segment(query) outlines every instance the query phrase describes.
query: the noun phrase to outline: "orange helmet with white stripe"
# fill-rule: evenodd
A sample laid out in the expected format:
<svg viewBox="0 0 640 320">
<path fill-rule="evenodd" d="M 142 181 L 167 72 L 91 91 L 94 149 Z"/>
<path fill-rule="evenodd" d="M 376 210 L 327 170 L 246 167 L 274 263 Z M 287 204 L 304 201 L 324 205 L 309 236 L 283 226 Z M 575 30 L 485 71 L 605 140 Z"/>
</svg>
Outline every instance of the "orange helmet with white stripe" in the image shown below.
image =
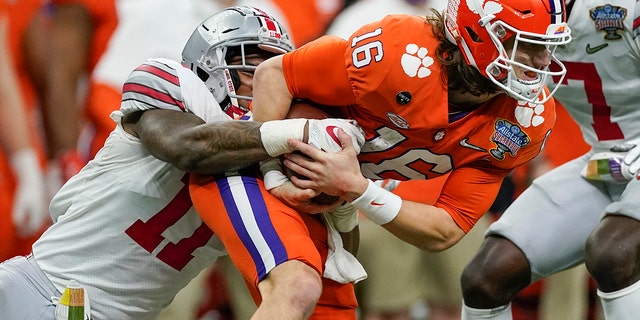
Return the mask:
<svg viewBox="0 0 640 320">
<path fill-rule="evenodd" d="M 468 64 L 476 68 L 512 97 L 533 103 L 543 103 L 550 99 L 553 93 L 549 93 L 543 90 L 546 79 L 549 75 L 563 77 L 566 73 L 565 67 L 554 56 L 555 47 L 568 43 L 571 39 L 571 33 L 566 23 L 566 14 L 563 0 L 449 0 L 445 16 L 445 32 L 448 40 L 458 45 Z M 514 59 L 518 46 L 524 43 L 546 46 L 552 62 L 559 65 L 559 71 L 551 72 L 548 67 L 538 68 L 519 63 Z M 520 80 L 513 71 L 514 65 L 537 74 L 536 80 Z M 515 36 L 512 53 L 508 54 L 503 43 Z"/>
</svg>

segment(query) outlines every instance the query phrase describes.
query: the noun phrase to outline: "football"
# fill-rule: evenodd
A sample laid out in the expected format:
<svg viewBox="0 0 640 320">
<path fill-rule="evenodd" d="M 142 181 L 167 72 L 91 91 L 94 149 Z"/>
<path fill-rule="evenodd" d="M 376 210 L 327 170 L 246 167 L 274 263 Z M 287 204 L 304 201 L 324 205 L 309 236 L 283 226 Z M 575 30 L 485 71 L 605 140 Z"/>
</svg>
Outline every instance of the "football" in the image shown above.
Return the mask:
<svg viewBox="0 0 640 320">
<path fill-rule="evenodd" d="M 287 116 L 287 118 L 291 119 L 295 118 L 316 119 L 324 119 L 332 117 L 326 112 L 316 105 L 308 102 L 298 101 L 294 101 L 291 106 Z M 323 193 L 313 198 L 312 197 L 312 202 L 316 202 L 319 204 L 332 204 L 338 201 L 339 197 Z M 285 167 L 285 173 L 289 178 L 293 175 L 299 178 L 304 179 L 309 179 L 306 177 L 298 174 L 292 171 Z"/>
</svg>

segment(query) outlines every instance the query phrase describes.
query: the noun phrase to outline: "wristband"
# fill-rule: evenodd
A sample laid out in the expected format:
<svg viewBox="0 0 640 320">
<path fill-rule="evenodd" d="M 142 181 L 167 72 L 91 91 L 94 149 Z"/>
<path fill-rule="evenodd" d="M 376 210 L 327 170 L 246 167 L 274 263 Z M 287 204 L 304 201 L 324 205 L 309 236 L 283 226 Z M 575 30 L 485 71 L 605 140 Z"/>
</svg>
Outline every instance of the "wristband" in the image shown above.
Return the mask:
<svg viewBox="0 0 640 320">
<path fill-rule="evenodd" d="M 280 186 L 290 179 L 286 175 L 282 173 L 282 169 L 281 162 L 279 158 L 273 158 L 268 160 L 260 162 L 260 169 L 263 175 L 264 185 L 267 191 Z"/>
<path fill-rule="evenodd" d="M 262 145 L 271 157 L 275 157 L 292 151 L 287 143 L 287 138 L 295 138 L 302 141 L 304 137 L 305 127 L 308 119 L 287 119 L 283 120 L 268 121 L 263 123 L 260 128 Z"/>
<path fill-rule="evenodd" d="M 368 218 L 375 223 L 381 225 L 385 224 L 393 220 L 398 214 L 402 205 L 402 199 L 397 195 L 392 193 L 377 185 L 373 181 L 369 180 L 368 187 L 362 195 L 351 202 L 352 205 Z"/>
</svg>

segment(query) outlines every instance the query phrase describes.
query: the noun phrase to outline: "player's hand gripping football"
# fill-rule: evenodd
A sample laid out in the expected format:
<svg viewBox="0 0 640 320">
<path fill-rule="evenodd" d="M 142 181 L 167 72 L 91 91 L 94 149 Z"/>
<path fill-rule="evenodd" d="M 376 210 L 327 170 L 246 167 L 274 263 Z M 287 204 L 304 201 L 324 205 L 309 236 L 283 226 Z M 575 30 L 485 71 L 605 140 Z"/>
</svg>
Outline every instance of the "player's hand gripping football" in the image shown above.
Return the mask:
<svg viewBox="0 0 640 320">
<path fill-rule="evenodd" d="M 315 214 L 316 213 L 324 213 L 332 210 L 340 203 L 338 197 L 331 197 L 318 191 L 310 189 L 303 189 L 294 185 L 289 178 L 289 174 L 294 174 L 289 170 L 283 168 L 280 158 L 273 158 L 260 162 L 260 168 L 263 174 L 265 188 L 273 195 L 286 204 L 300 212 Z"/>
<path fill-rule="evenodd" d="M 326 152 L 334 153 L 342 150 L 342 145 L 337 135 L 338 129 L 342 129 L 352 140 L 352 145 L 356 154 L 360 153 L 361 146 L 363 145 L 365 140 L 364 133 L 355 120 L 337 119 L 328 118 L 319 120 L 313 119 L 308 120 L 308 144 Z"/>
<path fill-rule="evenodd" d="M 340 201 L 332 203 L 322 203 L 312 200 L 322 193 L 313 189 L 301 188 L 297 186 L 289 180 L 288 180 L 281 185 L 271 190 L 270 193 L 297 211 L 310 214 L 325 213 L 333 211 L 341 203 Z"/>
<path fill-rule="evenodd" d="M 275 157 L 295 150 L 286 142 L 290 138 L 296 138 L 304 141 L 315 147 L 328 152 L 333 152 L 341 149 L 338 141 L 335 136 L 336 129 L 340 128 L 349 134 L 354 141 L 356 152 L 359 152 L 361 146 L 364 142 L 364 135 L 361 129 L 354 120 L 349 120 L 333 118 L 328 118 L 324 119 L 288 119 L 277 121 L 269 121 L 262 124 L 260 130 L 262 143 L 264 148 L 271 157 Z"/>
<path fill-rule="evenodd" d="M 302 212 L 311 213 L 324 213 L 332 210 L 341 203 L 336 198 L 312 189 L 298 187 L 290 182 L 289 177 L 292 172 L 281 168 L 279 160 L 273 159 L 261 162 L 261 169 L 264 176 L 265 186 L 270 193 L 297 210 Z M 350 120 L 330 118 L 323 119 L 309 119 L 306 127 L 307 131 L 305 137 L 309 146 L 328 152 L 337 152 L 342 150 L 342 143 L 338 137 L 338 131 L 342 131 L 346 135 L 346 139 L 350 140 L 356 153 L 359 153 L 361 147 L 364 142 L 364 133 L 358 125 L 356 121 Z M 291 146 L 287 145 L 287 148 L 292 151 Z"/>
<path fill-rule="evenodd" d="M 300 175 L 309 178 L 304 180 L 294 176 L 291 177 L 292 182 L 298 187 L 306 189 L 313 189 L 331 195 L 339 196 L 342 199 L 350 202 L 359 196 L 367 189 L 368 181 L 361 173 L 357 157 L 357 151 L 354 145 L 354 140 L 345 131 L 341 129 L 337 131 L 337 136 L 342 147 L 340 151 L 332 153 L 324 152 L 295 139 L 289 139 L 288 142 L 291 147 L 298 150 L 304 155 L 293 153 L 285 155 L 284 165 L 292 171 Z"/>
</svg>

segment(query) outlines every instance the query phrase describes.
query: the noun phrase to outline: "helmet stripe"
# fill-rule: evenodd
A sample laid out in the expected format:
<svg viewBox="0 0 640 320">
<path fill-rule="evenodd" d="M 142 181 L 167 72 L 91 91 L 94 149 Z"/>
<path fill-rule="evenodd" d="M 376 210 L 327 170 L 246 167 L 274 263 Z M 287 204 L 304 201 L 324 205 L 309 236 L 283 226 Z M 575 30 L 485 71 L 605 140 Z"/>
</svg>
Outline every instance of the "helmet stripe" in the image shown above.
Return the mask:
<svg viewBox="0 0 640 320">
<path fill-rule="evenodd" d="M 562 0 L 548 0 L 549 2 L 550 13 L 551 19 L 551 24 L 558 24 L 564 22 L 564 15 L 565 13 L 563 12 L 564 8 Z"/>
<path fill-rule="evenodd" d="M 272 19 L 268 17 L 258 17 L 262 26 L 266 27 L 269 32 L 269 36 L 277 39 L 281 39 L 282 37 L 282 33 L 279 24 L 277 23 Z"/>
<path fill-rule="evenodd" d="M 264 18 L 260 19 L 263 20 L 268 30 L 272 31 L 277 32 L 279 33 L 277 29 L 276 24 L 272 19 L 268 18 Z"/>
<path fill-rule="evenodd" d="M 260 9 L 256 8 L 252 8 L 256 13 L 256 15 L 260 21 L 261 25 L 265 26 L 268 30 L 274 32 L 279 35 L 281 34 L 281 30 L 279 28 L 278 23 L 277 23 L 272 19 L 270 15 Z"/>
</svg>

